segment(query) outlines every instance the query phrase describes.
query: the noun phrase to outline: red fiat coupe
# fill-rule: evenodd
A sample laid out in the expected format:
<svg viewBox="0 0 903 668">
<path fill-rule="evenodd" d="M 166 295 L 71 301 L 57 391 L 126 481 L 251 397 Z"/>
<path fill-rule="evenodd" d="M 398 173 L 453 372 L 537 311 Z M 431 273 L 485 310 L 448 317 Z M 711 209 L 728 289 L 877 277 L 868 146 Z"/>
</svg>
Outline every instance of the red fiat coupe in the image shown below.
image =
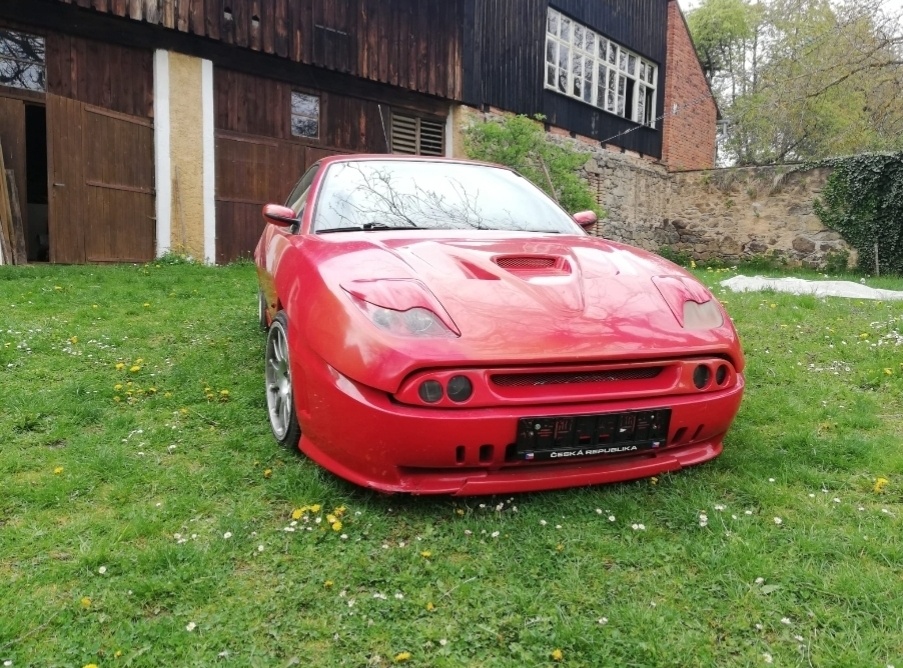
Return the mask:
<svg viewBox="0 0 903 668">
<path fill-rule="evenodd" d="M 581 226 L 595 221 L 593 213 L 570 215 L 529 182 L 508 168 L 462 161 L 379 155 L 328 157 L 307 170 L 284 205 L 265 206 L 266 225 L 255 252 L 259 282 L 260 324 L 266 330 L 265 373 L 269 422 L 277 442 L 302 452 L 342 478 L 380 491 L 422 494 L 501 494 L 621 481 L 673 471 L 715 458 L 742 399 L 744 359 L 736 331 L 715 297 L 689 273 L 654 254 L 587 234 Z"/>
</svg>

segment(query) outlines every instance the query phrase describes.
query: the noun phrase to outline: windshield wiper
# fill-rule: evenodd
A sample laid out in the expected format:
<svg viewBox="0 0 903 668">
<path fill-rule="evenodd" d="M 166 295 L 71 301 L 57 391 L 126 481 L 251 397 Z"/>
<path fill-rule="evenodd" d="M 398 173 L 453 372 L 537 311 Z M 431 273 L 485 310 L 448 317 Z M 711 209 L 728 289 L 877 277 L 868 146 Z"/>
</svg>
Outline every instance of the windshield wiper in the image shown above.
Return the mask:
<svg viewBox="0 0 903 668">
<path fill-rule="evenodd" d="M 386 225 L 382 223 L 374 222 L 366 223 L 360 226 L 354 226 L 317 230 L 316 234 L 322 234 L 339 232 L 362 231 L 406 230 L 413 230 L 426 229 L 411 225 L 395 226 Z"/>
</svg>

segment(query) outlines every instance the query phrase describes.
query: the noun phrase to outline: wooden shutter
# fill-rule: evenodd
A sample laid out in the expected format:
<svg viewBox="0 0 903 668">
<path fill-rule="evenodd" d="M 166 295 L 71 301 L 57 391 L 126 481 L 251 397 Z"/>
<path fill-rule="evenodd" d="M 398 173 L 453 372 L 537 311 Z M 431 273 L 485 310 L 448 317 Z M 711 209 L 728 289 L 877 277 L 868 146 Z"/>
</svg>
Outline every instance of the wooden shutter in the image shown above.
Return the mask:
<svg viewBox="0 0 903 668">
<path fill-rule="evenodd" d="M 445 156 L 445 122 L 441 120 L 435 120 L 399 113 L 393 111 L 391 127 L 392 139 L 392 152 L 411 155 Z"/>
</svg>

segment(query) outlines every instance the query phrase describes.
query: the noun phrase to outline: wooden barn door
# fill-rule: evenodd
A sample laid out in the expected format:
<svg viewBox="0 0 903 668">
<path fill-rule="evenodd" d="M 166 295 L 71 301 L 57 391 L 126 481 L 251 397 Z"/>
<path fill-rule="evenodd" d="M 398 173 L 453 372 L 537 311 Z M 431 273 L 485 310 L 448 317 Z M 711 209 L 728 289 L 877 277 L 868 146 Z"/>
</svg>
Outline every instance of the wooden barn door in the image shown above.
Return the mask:
<svg viewBox="0 0 903 668">
<path fill-rule="evenodd" d="M 155 258 L 154 130 L 152 122 L 145 118 L 118 113 L 48 94 L 47 111 L 48 126 L 50 206 L 49 215 L 51 261 L 63 263 L 104 262 L 144 262 Z"/>
<path fill-rule="evenodd" d="M 217 264 L 226 263 L 252 254 L 264 226 L 261 210 L 265 203 L 282 203 L 307 168 L 320 158 L 345 152 L 337 150 L 307 146 L 298 142 L 222 131 L 216 132 L 216 232 Z"/>
<path fill-rule="evenodd" d="M 0 97 L 0 142 L 2 149 L 5 169 L 13 171 L 22 218 L 22 232 L 27 229 L 26 156 L 26 125 L 25 104 L 22 100 Z M 27 252 L 25 248 L 25 239 L 20 237 L 20 244 L 13 243 L 10 250 L 16 264 L 23 264 L 27 262 Z M 7 229 L 7 235 L 12 235 L 12 228 Z"/>
</svg>

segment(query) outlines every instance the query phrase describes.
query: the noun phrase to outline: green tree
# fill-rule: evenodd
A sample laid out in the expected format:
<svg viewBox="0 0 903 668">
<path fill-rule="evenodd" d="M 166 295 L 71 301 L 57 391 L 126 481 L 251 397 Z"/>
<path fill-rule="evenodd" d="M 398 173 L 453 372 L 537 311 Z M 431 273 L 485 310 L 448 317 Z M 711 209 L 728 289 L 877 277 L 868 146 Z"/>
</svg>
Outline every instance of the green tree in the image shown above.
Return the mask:
<svg viewBox="0 0 903 668">
<path fill-rule="evenodd" d="M 563 208 L 572 213 L 587 210 L 594 210 L 600 217 L 604 215 L 589 184 L 579 176 L 578 170 L 589 160 L 590 154 L 571 150 L 551 140 L 546 133 L 541 123 L 520 114 L 472 124 L 464 133 L 465 150 L 469 158 L 504 165 L 514 169 L 559 202 Z"/>
<path fill-rule="evenodd" d="M 882 0 L 761 0 L 706 0 L 688 16 L 697 49 L 730 131 L 721 140 L 724 161 L 730 164 L 759 164 L 815 160 L 830 156 L 903 147 L 903 103 L 899 94 L 903 80 L 903 27 L 899 18 L 884 11 Z"/>
</svg>

